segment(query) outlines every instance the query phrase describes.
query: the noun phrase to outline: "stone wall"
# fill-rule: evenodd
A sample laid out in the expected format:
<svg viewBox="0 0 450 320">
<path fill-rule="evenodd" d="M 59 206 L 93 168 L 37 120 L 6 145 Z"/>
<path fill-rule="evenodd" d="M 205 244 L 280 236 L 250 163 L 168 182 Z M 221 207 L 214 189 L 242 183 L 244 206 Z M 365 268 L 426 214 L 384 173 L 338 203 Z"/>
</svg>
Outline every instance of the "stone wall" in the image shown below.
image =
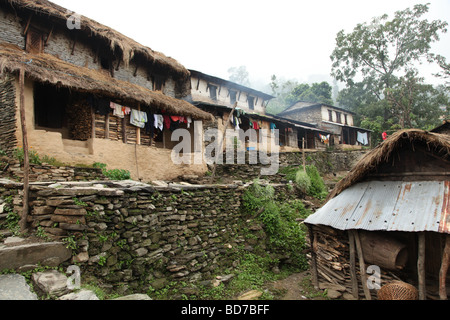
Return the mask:
<svg viewBox="0 0 450 320">
<path fill-rule="evenodd" d="M 135 182 L 121 182 L 87 183 L 33 184 L 30 189 L 30 211 L 29 222 L 33 228 L 53 237 L 61 239 L 71 245 L 76 245 L 71 263 L 81 265 L 82 276 L 92 276 L 102 279 L 106 286 L 122 289 L 123 293 L 130 291 L 146 291 L 151 287 L 157 289 L 163 287 L 172 280 L 201 281 L 212 279 L 220 271 L 233 267 L 238 250 L 246 247 L 249 251 L 256 242 L 263 246 L 265 236 L 260 223 L 250 217 L 242 216 L 240 208 L 242 195 L 247 185 L 216 185 L 212 186 L 171 184 L 166 187 L 158 187 Z M 2 181 L 0 185 L 0 192 L 17 194 L 14 202 L 18 211 L 20 208 L 20 184 Z M 81 281 L 89 281 L 86 277 Z M 286 189 L 282 194 L 287 195 Z"/>
<path fill-rule="evenodd" d="M 366 154 L 367 150 L 355 150 L 353 151 L 333 151 L 327 152 L 319 151 L 305 152 L 306 165 L 315 165 L 321 174 L 330 174 L 348 171 Z M 255 179 L 263 179 L 268 180 L 273 183 L 285 183 L 284 175 L 280 174 L 265 176 L 261 175 L 261 168 L 268 167 L 259 163 L 258 165 L 242 164 L 238 165 L 232 164 L 217 165 L 216 174 L 217 179 L 228 180 L 234 180 L 251 181 Z M 288 152 L 279 154 L 279 163 L 280 169 L 289 166 L 301 166 L 303 163 L 303 156 L 302 152 Z"/>
<path fill-rule="evenodd" d="M 46 164 L 38 165 L 34 164 L 30 164 L 29 180 L 32 182 L 51 182 L 76 181 L 107 180 L 100 168 L 79 167 L 65 166 L 54 166 Z M 15 180 L 16 181 L 22 181 L 23 177 L 23 165 L 21 165 L 20 161 L 6 157 L 0 157 L 0 169 L 3 169 L 1 175 Z"/>
<path fill-rule="evenodd" d="M 0 146 L 0 150 L 4 152 L 10 156 L 15 148 L 16 148 L 17 142 L 15 133 L 16 129 L 16 120 L 15 97 L 16 99 L 14 80 L 7 77 L 0 80 Z"/>
</svg>

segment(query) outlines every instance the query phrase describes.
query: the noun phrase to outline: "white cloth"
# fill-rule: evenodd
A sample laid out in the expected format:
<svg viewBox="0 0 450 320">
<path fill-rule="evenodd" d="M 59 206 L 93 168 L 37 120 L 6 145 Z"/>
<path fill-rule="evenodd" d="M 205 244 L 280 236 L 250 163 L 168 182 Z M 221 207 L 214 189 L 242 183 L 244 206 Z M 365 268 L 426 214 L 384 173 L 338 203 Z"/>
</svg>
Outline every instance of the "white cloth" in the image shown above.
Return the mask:
<svg viewBox="0 0 450 320">
<path fill-rule="evenodd" d="M 368 145 L 368 136 L 367 132 L 359 132 L 358 130 L 357 135 L 357 141 L 361 143 L 363 145 Z"/>
<path fill-rule="evenodd" d="M 158 114 L 154 114 L 154 127 L 160 129 L 162 132 L 163 130 L 164 124 L 164 119 L 162 115 Z"/>
<path fill-rule="evenodd" d="M 140 128 L 144 128 L 145 126 L 145 122 L 146 124 L 148 120 L 147 118 L 147 114 L 144 112 L 133 109 L 132 108 L 130 118 L 130 122 L 131 124 Z"/>
</svg>

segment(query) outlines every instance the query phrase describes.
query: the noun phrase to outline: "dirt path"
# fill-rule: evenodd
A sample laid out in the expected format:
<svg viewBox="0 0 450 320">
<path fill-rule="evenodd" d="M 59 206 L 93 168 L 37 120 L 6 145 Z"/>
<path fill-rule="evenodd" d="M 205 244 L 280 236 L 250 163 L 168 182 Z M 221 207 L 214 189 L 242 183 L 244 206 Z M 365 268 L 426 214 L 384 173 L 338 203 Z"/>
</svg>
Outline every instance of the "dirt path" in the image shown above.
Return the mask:
<svg viewBox="0 0 450 320">
<path fill-rule="evenodd" d="M 286 278 L 282 280 L 277 281 L 273 283 L 269 286 L 269 290 L 275 295 L 275 300 L 318 300 L 325 299 L 317 292 L 316 292 L 310 282 L 310 275 L 309 271 L 299 273 L 295 273 Z"/>
</svg>

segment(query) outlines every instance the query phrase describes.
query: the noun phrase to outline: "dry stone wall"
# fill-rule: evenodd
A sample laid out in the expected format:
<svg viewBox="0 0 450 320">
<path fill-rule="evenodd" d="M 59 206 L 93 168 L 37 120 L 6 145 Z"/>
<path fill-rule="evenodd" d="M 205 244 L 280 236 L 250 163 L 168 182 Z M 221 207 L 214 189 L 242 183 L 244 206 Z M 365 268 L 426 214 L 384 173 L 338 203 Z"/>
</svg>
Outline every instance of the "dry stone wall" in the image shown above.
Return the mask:
<svg viewBox="0 0 450 320">
<path fill-rule="evenodd" d="M 30 186 L 30 215 L 28 221 L 32 228 L 59 240 L 65 241 L 73 250 L 73 258 L 67 263 L 80 265 L 83 276 L 95 276 L 111 287 L 123 289 L 124 293 L 140 291 L 144 292 L 151 287 L 157 289 L 175 280 L 192 281 L 202 281 L 210 279 L 220 271 L 234 266 L 238 250 L 244 248 L 252 251 L 252 245 L 265 242 L 265 235 L 259 222 L 241 214 L 241 199 L 247 185 L 203 185 L 172 184 L 160 187 L 130 181 L 118 182 L 105 181 L 101 183 L 69 182 L 49 184 L 35 183 Z M 21 204 L 21 184 L 0 180 L 0 193 L 14 195 L 14 203 L 19 211 Z M 252 244 L 246 241 L 251 238 Z M 276 188 L 285 188 L 281 185 Z M 248 238 L 250 232 L 253 236 Z"/>
</svg>

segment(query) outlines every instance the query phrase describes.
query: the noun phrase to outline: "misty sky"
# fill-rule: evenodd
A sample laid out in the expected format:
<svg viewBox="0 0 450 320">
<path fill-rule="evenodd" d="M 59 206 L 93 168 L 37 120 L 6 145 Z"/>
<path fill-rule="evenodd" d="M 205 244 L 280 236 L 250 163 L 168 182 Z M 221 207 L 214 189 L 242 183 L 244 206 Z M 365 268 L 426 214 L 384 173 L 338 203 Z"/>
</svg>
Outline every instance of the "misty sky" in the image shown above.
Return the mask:
<svg viewBox="0 0 450 320">
<path fill-rule="evenodd" d="M 280 79 L 294 79 L 300 82 L 332 81 L 330 76 L 331 66 L 330 56 L 335 46 L 335 35 L 342 29 L 350 33 L 358 23 L 370 22 L 371 18 L 387 14 L 392 18 L 394 12 L 422 3 L 430 3 L 430 10 L 426 17 L 429 21 L 438 19 L 450 22 L 450 0 L 444 0 L 338 0 L 317 0 L 313 1 L 295 0 L 228 0 L 224 1 L 210 0 L 126 0 L 53 0 L 53 2 L 115 29 L 138 42 L 177 60 L 187 68 L 222 78 L 228 79 L 230 67 L 246 66 L 249 73 L 252 87 L 257 89 L 270 82 L 270 78 L 273 73 Z M 444 56 L 450 61 L 450 31 L 442 36 L 440 42 L 433 46 L 433 52 Z M 427 80 L 435 85 L 443 81 L 428 76 Z"/>
</svg>

